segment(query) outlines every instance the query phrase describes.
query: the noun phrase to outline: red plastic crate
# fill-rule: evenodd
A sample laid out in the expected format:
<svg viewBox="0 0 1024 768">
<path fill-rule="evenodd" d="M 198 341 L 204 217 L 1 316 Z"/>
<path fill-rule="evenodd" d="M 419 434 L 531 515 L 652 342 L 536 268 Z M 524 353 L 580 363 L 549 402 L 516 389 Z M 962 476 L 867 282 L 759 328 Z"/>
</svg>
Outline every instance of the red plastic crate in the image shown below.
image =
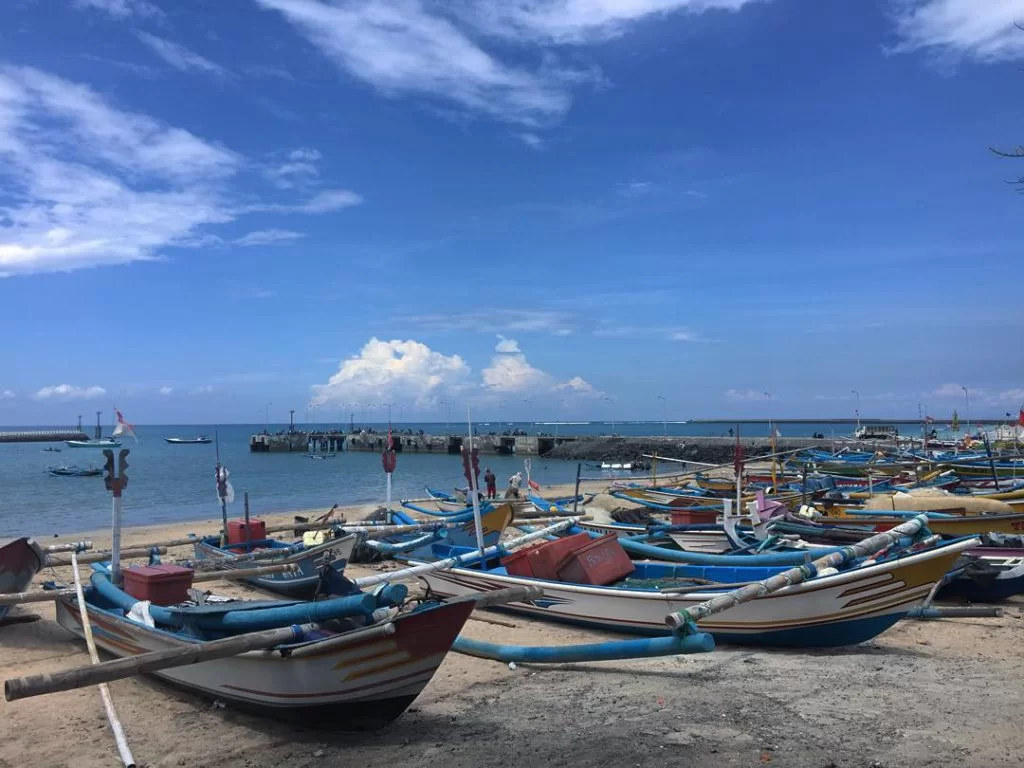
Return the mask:
<svg viewBox="0 0 1024 768">
<path fill-rule="evenodd" d="M 152 566 L 136 566 L 122 570 L 124 592 L 139 600 L 147 600 L 157 605 L 174 605 L 185 601 L 188 597 L 188 591 L 192 584 L 193 569 L 170 564 L 163 564 Z"/>
<path fill-rule="evenodd" d="M 590 542 L 591 538 L 588 533 L 584 532 L 555 540 L 526 550 L 529 559 L 532 575 L 536 578 L 552 580 L 558 580 L 557 567 L 560 561 L 569 553 L 582 547 Z"/>
<path fill-rule="evenodd" d="M 505 567 L 508 575 L 531 578 L 534 576 L 529 557 L 530 549 L 522 549 L 507 556 L 501 560 L 501 565 Z"/>
<path fill-rule="evenodd" d="M 607 534 L 566 555 L 556 568 L 558 579 L 565 582 L 599 586 L 604 586 L 620 581 L 634 571 L 634 566 L 628 555 L 619 543 L 615 534 Z"/>
<path fill-rule="evenodd" d="M 250 519 L 247 525 L 245 520 L 228 520 L 227 542 L 229 545 L 234 544 L 242 544 L 250 542 L 261 541 L 266 539 L 266 523 L 258 519 Z"/>
<path fill-rule="evenodd" d="M 694 511 L 684 510 L 682 511 L 673 511 L 671 514 L 671 520 L 673 525 L 683 525 L 696 524 L 715 523 L 721 511 Z"/>
</svg>

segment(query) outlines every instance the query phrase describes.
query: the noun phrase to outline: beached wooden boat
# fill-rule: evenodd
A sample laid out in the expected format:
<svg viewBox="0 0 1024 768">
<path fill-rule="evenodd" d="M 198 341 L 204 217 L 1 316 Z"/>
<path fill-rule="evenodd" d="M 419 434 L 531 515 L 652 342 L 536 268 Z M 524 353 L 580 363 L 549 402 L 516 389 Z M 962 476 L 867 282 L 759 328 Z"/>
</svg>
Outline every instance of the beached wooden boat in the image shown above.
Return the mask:
<svg viewBox="0 0 1024 768">
<path fill-rule="evenodd" d="M 219 537 L 213 536 L 197 540 L 194 546 L 196 559 L 200 561 L 211 561 L 224 570 L 249 568 L 254 564 L 242 556 L 257 553 L 261 555 L 260 564 L 289 564 L 294 566 L 294 570 L 257 576 L 246 580 L 255 586 L 291 597 L 302 598 L 313 597 L 321 583 L 323 569 L 328 567 L 338 574 L 342 573 L 359 539 L 358 535 L 351 534 L 337 538 L 328 538 L 322 543 L 315 546 L 307 546 L 301 542 L 291 544 L 277 539 L 266 539 L 240 544 L 230 544 L 222 548 Z M 279 551 L 280 557 L 272 556 Z"/>
<path fill-rule="evenodd" d="M 0 547 L 0 594 L 7 594 L 24 592 L 37 572 L 43 568 L 47 560 L 46 554 L 32 538 L 22 537 Z M 0 605 L 0 619 L 4 618 L 9 610 L 9 606 Z"/>
<path fill-rule="evenodd" d="M 934 533 L 946 536 L 955 537 L 987 533 L 1019 534 L 1024 532 L 1024 514 L 1017 513 L 1008 514 L 958 515 L 938 513 L 929 515 L 928 527 Z M 827 515 L 816 519 L 816 522 L 826 525 L 858 526 L 867 531 L 881 531 L 888 530 L 919 512 L 889 513 L 868 511 L 858 512 L 848 510 L 844 513 Z"/>
<path fill-rule="evenodd" d="M 312 603 L 239 601 L 188 607 L 149 607 L 154 627 L 127 617 L 137 600 L 113 585 L 105 573 L 96 573 L 86 594 L 87 610 L 98 646 L 116 657 L 203 646 L 204 642 L 264 628 L 294 626 L 296 639 L 273 648 L 156 671 L 155 676 L 191 692 L 278 719 L 289 718 L 346 731 L 382 727 L 399 716 L 430 681 L 474 607 L 474 602 L 421 604 L 417 609 L 396 614 L 375 596 L 363 593 Z M 75 598 L 63 598 L 56 602 L 57 623 L 82 637 L 82 617 Z"/>
<path fill-rule="evenodd" d="M 808 647 L 847 645 L 866 641 L 885 631 L 923 599 L 944 576 L 961 551 L 978 543 L 967 539 L 808 580 L 698 622 L 698 626 L 721 642 L 758 645 Z M 505 609 L 539 618 L 610 630 L 649 635 L 668 634 L 665 616 L 729 591 L 711 586 L 673 594 L 655 587 L 589 586 L 508 575 L 503 567 L 482 570 L 464 567 L 443 571 L 432 571 L 421 576 L 435 595 L 461 595 L 516 586 L 537 586 L 543 590 L 542 598 L 508 604 Z M 694 577 L 694 566 L 639 562 L 631 579 L 671 585 L 674 579 Z M 731 568 L 732 582 L 752 581 L 777 572 L 777 568 Z"/>
</svg>

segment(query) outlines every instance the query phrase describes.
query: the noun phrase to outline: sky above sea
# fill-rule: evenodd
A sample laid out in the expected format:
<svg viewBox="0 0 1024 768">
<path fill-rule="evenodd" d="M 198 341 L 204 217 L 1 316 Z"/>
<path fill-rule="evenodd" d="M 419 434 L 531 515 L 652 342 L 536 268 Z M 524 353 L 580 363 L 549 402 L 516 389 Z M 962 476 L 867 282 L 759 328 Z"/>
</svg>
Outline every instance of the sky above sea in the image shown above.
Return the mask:
<svg viewBox="0 0 1024 768">
<path fill-rule="evenodd" d="M 1023 310 L 1017 297 L 1023 199 L 1012 182 L 1024 174 L 1024 160 L 998 156 L 1022 145 L 1023 0 L 883 0 L 864 2 L 777 0 L 225 0 L 8 0 L 0 12 L 0 424 L 68 424 L 116 406 L 137 423 L 288 422 L 371 420 L 431 421 L 475 419 L 532 420 L 875 417 L 1000 418 L 1024 404 Z"/>
</svg>

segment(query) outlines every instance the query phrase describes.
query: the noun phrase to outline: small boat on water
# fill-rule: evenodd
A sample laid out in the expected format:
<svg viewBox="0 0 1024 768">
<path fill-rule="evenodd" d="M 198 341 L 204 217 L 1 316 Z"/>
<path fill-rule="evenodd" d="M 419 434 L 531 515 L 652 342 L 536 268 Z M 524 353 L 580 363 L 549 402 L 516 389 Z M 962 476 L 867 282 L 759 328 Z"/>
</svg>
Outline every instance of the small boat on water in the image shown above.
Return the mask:
<svg viewBox="0 0 1024 768">
<path fill-rule="evenodd" d="M 204 435 L 199 435 L 191 438 L 169 437 L 164 438 L 165 442 L 172 444 L 210 444 L 212 439 Z"/>
<path fill-rule="evenodd" d="M 75 440 L 66 440 L 65 443 L 68 447 L 77 448 L 108 448 L 119 447 L 123 444 L 121 442 L 112 438 L 101 438 L 99 439 Z"/>
<path fill-rule="evenodd" d="M 61 452 L 61 448 L 48 447 L 41 450 L 43 450 L 43 452 Z"/>
<path fill-rule="evenodd" d="M 46 472 L 52 476 L 59 477 L 93 477 L 102 475 L 103 470 L 99 468 L 82 468 L 75 465 L 63 465 L 58 467 L 48 467 Z"/>
</svg>

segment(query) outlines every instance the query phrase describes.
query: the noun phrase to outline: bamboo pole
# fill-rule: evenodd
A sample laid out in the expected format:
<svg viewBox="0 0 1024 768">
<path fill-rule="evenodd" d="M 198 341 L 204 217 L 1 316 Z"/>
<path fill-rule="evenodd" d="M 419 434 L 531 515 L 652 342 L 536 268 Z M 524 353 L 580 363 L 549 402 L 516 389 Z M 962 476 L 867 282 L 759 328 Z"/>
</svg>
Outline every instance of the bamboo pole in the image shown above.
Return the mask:
<svg viewBox="0 0 1024 768">
<path fill-rule="evenodd" d="M 147 557 L 154 553 L 159 554 L 166 554 L 166 547 L 147 547 L 143 548 L 120 549 L 120 558 L 136 558 Z M 106 561 L 111 559 L 111 551 L 97 551 L 85 553 L 77 557 L 77 563 L 84 564 Z M 47 565 L 54 566 L 67 566 L 73 564 L 72 559 L 64 556 L 64 553 L 56 553 L 47 557 Z"/>
<path fill-rule="evenodd" d="M 785 587 L 800 583 L 813 576 L 822 569 L 839 565 L 858 557 L 874 553 L 896 542 L 903 536 L 913 536 L 929 523 L 927 515 L 921 514 L 888 531 L 876 534 L 863 540 L 817 559 L 807 565 L 794 567 L 766 579 L 744 586 L 667 616 L 666 623 L 675 629 L 679 629 L 692 622 L 696 622 L 745 602 L 767 595 Z M 975 538 L 970 546 L 977 546 L 981 541 Z"/>
<path fill-rule="evenodd" d="M 93 545 L 90 540 L 51 545 L 43 547 L 43 551 L 47 553 L 80 552 L 91 549 Z"/>
<path fill-rule="evenodd" d="M 119 755 L 125 768 L 135 768 L 135 762 L 106 684 L 104 682 L 98 687 L 108 721 L 114 736 Z M 79 610 L 81 614 L 83 630 L 93 667 L 100 664 L 98 652 L 93 635 L 82 586 L 77 567 L 76 552 L 71 552 L 71 558 L 75 584 L 75 589 Z"/>
</svg>

